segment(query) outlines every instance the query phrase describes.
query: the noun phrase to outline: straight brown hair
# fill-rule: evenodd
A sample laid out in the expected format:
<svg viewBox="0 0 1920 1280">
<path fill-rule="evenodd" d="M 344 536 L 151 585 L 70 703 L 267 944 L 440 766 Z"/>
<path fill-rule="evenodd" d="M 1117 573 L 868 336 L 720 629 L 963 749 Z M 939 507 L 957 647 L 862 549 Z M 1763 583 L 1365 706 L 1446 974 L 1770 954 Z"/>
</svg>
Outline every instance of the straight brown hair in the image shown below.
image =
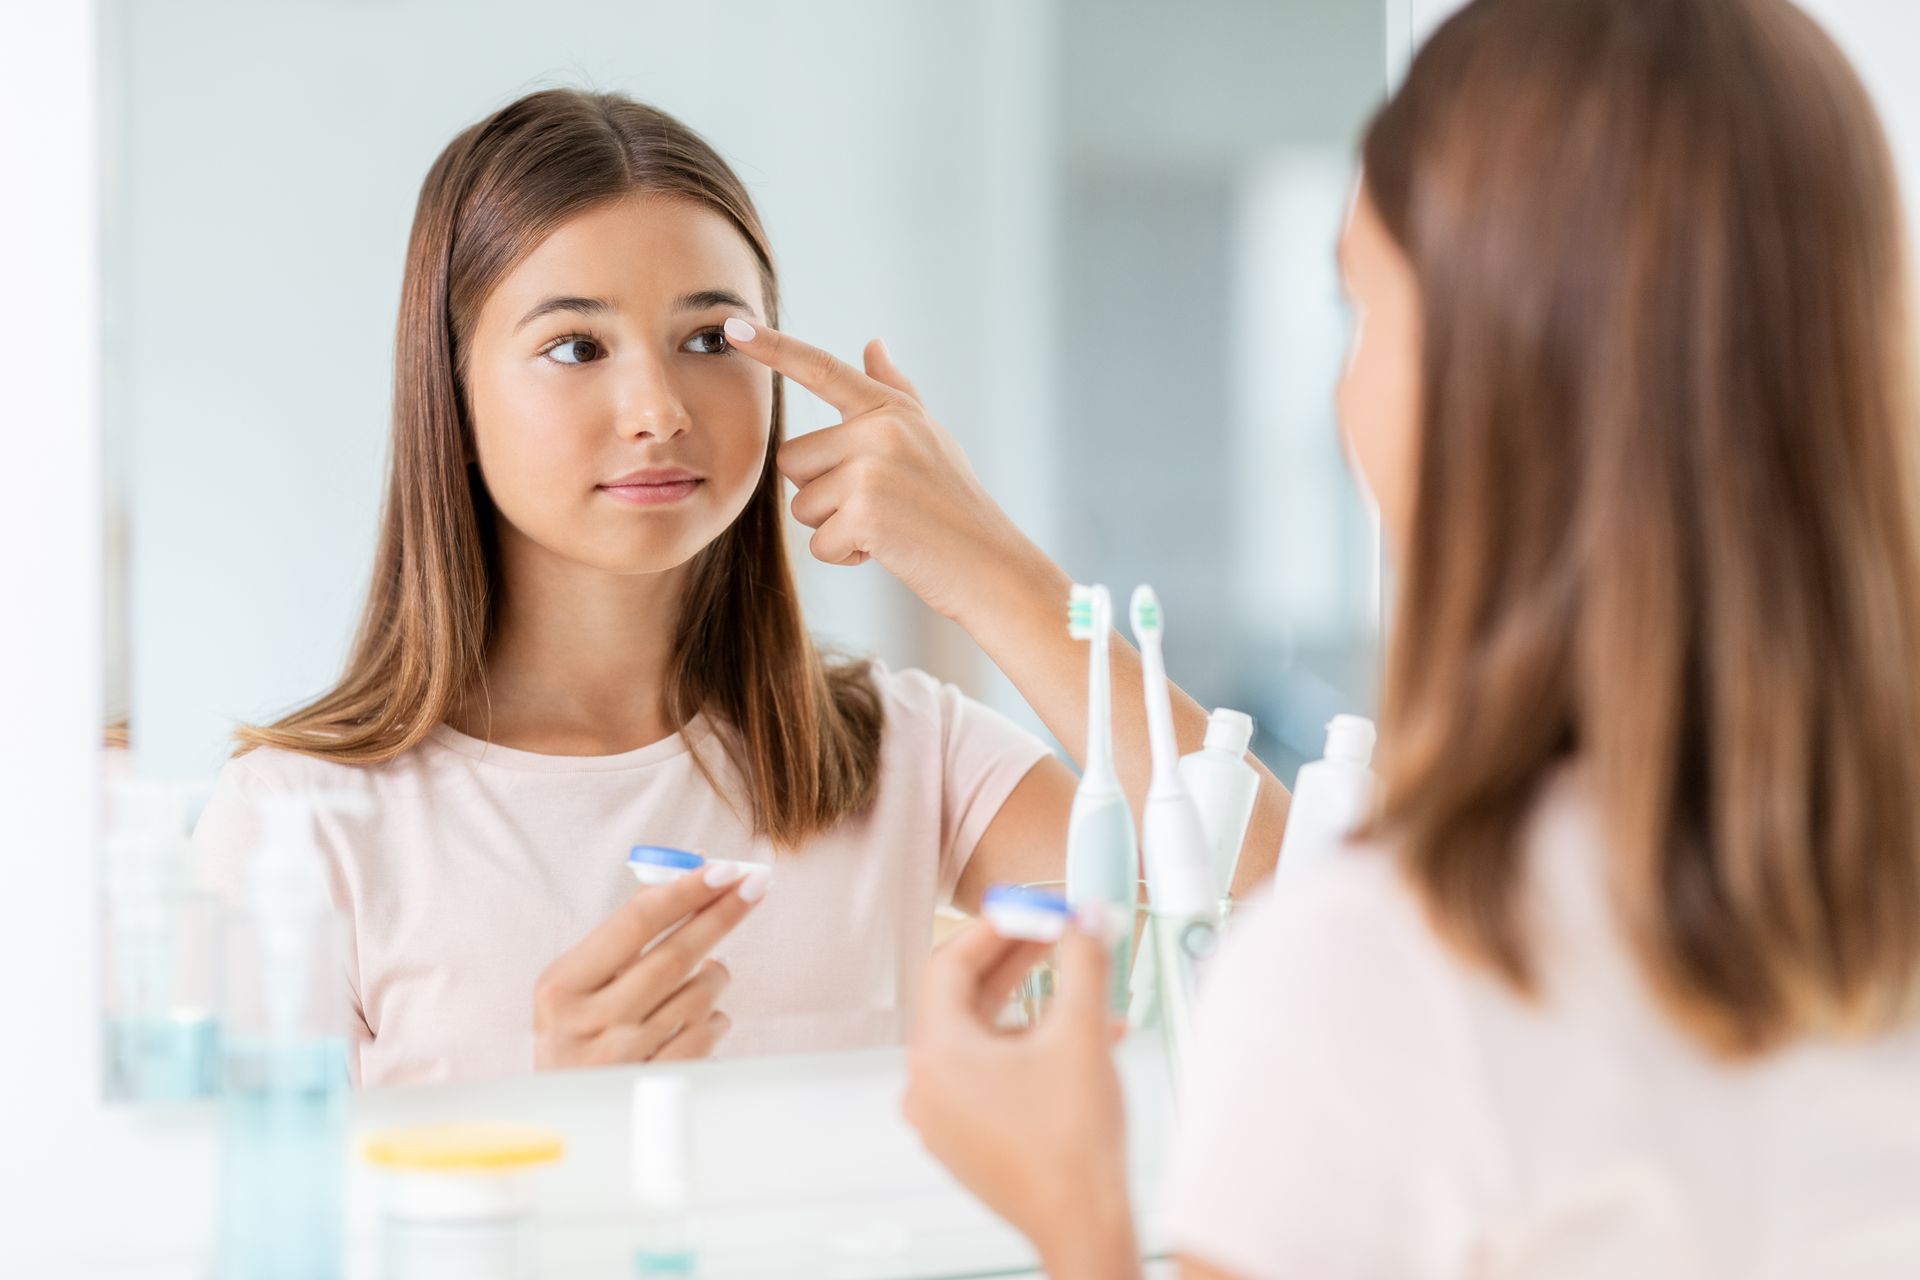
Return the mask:
<svg viewBox="0 0 1920 1280">
<path fill-rule="evenodd" d="M 1364 138 L 1365 189 L 1412 265 L 1423 294 L 1422 419 L 1414 503 L 1384 695 L 1381 834 L 1392 838 L 1443 933 L 1525 991 L 1533 986 L 1522 896 L 1521 826 L 1551 772 L 1577 756 L 1605 826 L 1615 911 L 1657 998 L 1699 1041 L 1727 1055 L 1754 1054 L 1806 1034 L 1865 1034 L 1913 1014 L 1920 963 L 1920 524 L 1915 487 L 1916 416 L 1903 222 L 1890 154 L 1866 92 L 1829 37 L 1787 0 L 1476 0 L 1436 31 Z"/>
<path fill-rule="evenodd" d="M 387 482 L 371 588 L 344 673 L 333 690 L 267 727 L 242 726 L 236 755 L 265 745 L 350 764 L 384 763 L 419 743 L 471 690 L 483 687 L 501 596 L 492 507 L 473 454 L 462 379 L 464 353 L 482 304 L 496 284 L 553 230 L 592 206 L 642 193 L 692 200 L 725 215 L 751 247 L 761 271 L 769 324 L 778 325 L 777 273 L 765 231 L 744 185 L 707 142 L 668 114 L 616 94 L 557 89 L 528 94 L 460 133 L 435 160 L 419 195 L 406 260 L 396 341 L 393 419 Z M 720 723 L 718 738 L 749 785 L 754 827 L 787 848 L 869 807 L 877 786 L 883 716 L 866 663 L 826 663 L 805 630 L 785 543 L 776 451 L 784 436 L 782 384 L 775 378 L 769 447 L 758 486 L 736 523 L 695 558 L 680 615 L 666 701 L 677 729 L 703 711 Z"/>
</svg>

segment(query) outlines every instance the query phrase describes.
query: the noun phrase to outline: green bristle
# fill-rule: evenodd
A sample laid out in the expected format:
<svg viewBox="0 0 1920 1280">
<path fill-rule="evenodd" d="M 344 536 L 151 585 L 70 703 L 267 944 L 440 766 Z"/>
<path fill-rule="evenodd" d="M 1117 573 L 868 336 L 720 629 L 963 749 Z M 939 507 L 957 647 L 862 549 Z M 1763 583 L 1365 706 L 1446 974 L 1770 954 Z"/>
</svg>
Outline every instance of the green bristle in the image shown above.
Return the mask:
<svg viewBox="0 0 1920 1280">
<path fill-rule="evenodd" d="M 1160 612 L 1156 602 L 1141 602 L 1135 606 L 1134 624 L 1136 628 L 1146 630 L 1157 629 L 1160 625 Z"/>
<path fill-rule="evenodd" d="M 1093 625 L 1093 603 L 1091 592 L 1086 589 L 1076 585 L 1069 603 L 1069 633 L 1072 638 L 1079 639 L 1090 638 Z"/>
</svg>

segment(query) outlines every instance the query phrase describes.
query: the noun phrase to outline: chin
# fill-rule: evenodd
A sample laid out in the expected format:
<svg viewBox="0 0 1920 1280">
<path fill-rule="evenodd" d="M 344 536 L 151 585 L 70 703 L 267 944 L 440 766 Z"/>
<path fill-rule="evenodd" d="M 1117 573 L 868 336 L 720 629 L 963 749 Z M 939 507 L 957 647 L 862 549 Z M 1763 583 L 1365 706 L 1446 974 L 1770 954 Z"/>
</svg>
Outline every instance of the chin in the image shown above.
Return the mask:
<svg viewBox="0 0 1920 1280">
<path fill-rule="evenodd" d="M 607 548 L 591 562 L 612 572 L 628 575 L 657 574 L 675 570 L 687 565 L 720 535 L 716 532 L 713 537 L 703 538 L 696 536 L 657 539 L 617 548 Z"/>
</svg>

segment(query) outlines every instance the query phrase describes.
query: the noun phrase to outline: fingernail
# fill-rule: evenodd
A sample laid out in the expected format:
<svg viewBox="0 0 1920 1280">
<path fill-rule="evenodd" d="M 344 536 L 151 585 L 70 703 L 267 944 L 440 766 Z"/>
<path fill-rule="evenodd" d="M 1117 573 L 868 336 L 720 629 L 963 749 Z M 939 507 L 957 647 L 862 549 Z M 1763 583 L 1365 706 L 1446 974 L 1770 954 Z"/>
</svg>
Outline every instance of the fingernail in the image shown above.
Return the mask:
<svg viewBox="0 0 1920 1280">
<path fill-rule="evenodd" d="M 741 899 L 749 903 L 756 903 L 764 897 L 770 888 L 771 874 L 766 868 L 759 868 L 748 874 L 737 891 Z"/>
<path fill-rule="evenodd" d="M 1074 912 L 1074 926 L 1082 933 L 1108 943 L 1115 941 L 1126 926 L 1120 914 L 1107 903 L 1096 900 L 1084 903 Z"/>
<path fill-rule="evenodd" d="M 712 862 L 706 869 L 702 877 L 708 886 L 717 888 L 729 884 L 738 879 L 745 873 L 737 863 L 723 862 Z"/>
<path fill-rule="evenodd" d="M 750 323 L 737 317 L 728 317 L 723 324 L 723 330 L 730 341 L 743 343 L 750 342 L 756 337 L 756 330 Z"/>
<path fill-rule="evenodd" d="M 891 362 L 891 356 L 890 349 L 883 338 L 876 338 L 875 341 L 878 351 L 882 358 Z"/>
</svg>

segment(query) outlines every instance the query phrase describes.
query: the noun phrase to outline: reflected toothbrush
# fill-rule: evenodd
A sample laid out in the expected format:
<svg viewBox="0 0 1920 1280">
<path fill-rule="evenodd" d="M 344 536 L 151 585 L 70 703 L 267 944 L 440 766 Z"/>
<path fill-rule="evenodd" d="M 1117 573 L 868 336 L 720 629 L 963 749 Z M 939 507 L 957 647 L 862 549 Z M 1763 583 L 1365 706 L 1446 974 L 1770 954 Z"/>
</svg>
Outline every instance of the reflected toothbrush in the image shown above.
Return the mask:
<svg viewBox="0 0 1920 1280">
<path fill-rule="evenodd" d="M 1107 587 L 1073 585 L 1069 603 L 1069 636 L 1089 641 L 1088 722 L 1085 767 L 1073 801 L 1068 834 L 1066 868 L 1068 902 L 1076 909 L 1095 900 L 1111 909 L 1116 919 L 1127 923 L 1110 952 L 1112 980 L 1111 1007 L 1116 1015 L 1127 1014 L 1133 934 L 1131 924 L 1137 911 L 1139 866 L 1135 830 L 1128 800 L 1119 783 L 1113 762 L 1110 697 L 1109 647 L 1112 624 L 1112 601 Z"/>
<path fill-rule="evenodd" d="M 1156 995 L 1174 1082 L 1178 1086 L 1191 1036 L 1192 1005 L 1198 965 L 1213 949 L 1217 940 L 1218 902 L 1214 889 L 1207 841 L 1196 808 L 1178 773 L 1179 759 L 1163 652 L 1164 614 L 1153 588 L 1141 585 L 1133 594 L 1130 610 L 1133 634 L 1140 647 L 1153 774 L 1141 828 L 1150 903 L 1153 964 L 1149 989 Z"/>
</svg>

